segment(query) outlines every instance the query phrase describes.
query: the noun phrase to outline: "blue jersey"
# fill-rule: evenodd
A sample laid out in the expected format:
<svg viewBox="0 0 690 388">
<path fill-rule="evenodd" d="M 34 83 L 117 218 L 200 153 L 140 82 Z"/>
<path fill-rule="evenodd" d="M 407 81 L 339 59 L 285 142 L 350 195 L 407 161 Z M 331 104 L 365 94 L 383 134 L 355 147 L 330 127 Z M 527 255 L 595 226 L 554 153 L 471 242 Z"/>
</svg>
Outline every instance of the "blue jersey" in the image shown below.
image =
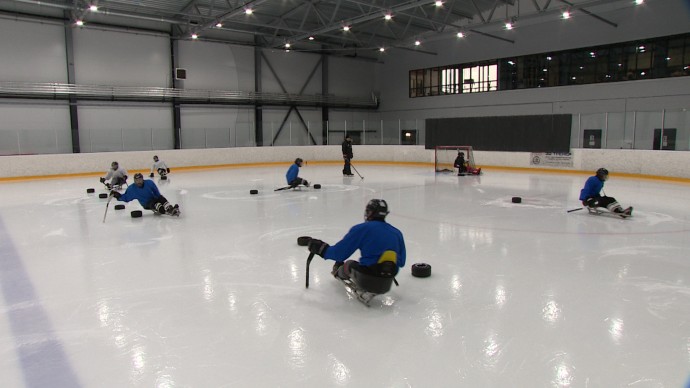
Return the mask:
<svg viewBox="0 0 690 388">
<path fill-rule="evenodd" d="M 299 166 L 295 163 L 293 163 L 289 168 L 286 174 L 286 179 L 288 184 L 292 184 L 291 183 L 294 179 L 298 177 L 299 171 Z"/>
<path fill-rule="evenodd" d="M 600 180 L 597 176 L 590 176 L 587 180 L 583 189 L 581 190 L 579 200 L 583 201 L 591 198 L 595 198 L 600 197 L 600 193 L 604 186 L 604 182 Z"/>
<path fill-rule="evenodd" d="M 160 197 L 161 195 L 157 187 L 153 181 L 149 180 L 144 180 L 141 188 L 135 184 L 129 185 L 125 193 L 118 199 L 120 201 L 129 202 L 135 199 L 138 200 L 141 205 L 146 208 L 151 201 L 156 199 Z"/>
<path fill-rule="evenodd" d="M 324 259 L 331 259 L 337 262 L 343 262 L 348 258 L 359 248 L 361 255 L 360 264 L 364 266 L 370 266 L 376 264 L 383 253 L 389 249 L 397 253 L 397 264 L 400 269 L 405 265 L 406 257 L 406 251 L 402 233 L 396 228 L 384 221 L 372 220 L 353 226 L 341 241 L 332 246 L 327 249 L 324 255 Z"/>
</svg>

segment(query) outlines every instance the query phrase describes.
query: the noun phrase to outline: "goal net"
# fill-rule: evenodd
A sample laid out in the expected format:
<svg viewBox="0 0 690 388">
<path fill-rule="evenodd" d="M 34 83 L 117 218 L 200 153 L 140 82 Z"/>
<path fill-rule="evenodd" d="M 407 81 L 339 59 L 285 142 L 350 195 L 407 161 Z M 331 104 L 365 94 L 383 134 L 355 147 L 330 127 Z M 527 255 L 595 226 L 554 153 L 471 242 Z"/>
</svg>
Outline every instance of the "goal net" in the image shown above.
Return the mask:
<svg viewBox="0 0 690 388">
<path fill-rule="evenodd" d="M 455 172 L 454 163 L 460 151 L 463 152 L 467 168 L 475 169 L 476 167 L 471 146 L 435 146 L 435 172 Z"/>
</svg>

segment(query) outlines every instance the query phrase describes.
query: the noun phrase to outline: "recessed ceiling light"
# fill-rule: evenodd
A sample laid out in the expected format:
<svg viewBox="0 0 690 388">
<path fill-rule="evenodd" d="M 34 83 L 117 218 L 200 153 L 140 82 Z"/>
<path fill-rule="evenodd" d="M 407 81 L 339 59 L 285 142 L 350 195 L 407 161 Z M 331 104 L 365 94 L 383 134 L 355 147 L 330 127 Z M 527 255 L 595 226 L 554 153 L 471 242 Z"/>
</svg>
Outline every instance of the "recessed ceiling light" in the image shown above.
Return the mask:
<svg viewBox="0 0 690 388">
<path fill-rule="evenodd" d="M 418 46 L 422 43 L 418 40 L 417 40 L 414 42 L 415 46 Z"/>
<path fill-rule="evenodd" d="M 220 23 L 218 23 L 215 25 L 217 28 L 221 28 L 223 26 L 222 23 L 218 22 Z"/>
<path fill-rule="evenodd" d="M 458 32 L 456 36 L 459 38 L 462 38 L 466 35 L 462 32 Z"/>
<path fill-rule="evenodd" d="M 248 9 L 245 9 L 245 14 L 247 15 L 251 15 L 253 12 L 254 11 L 250 8 L 246 8 Z"/>
<path fill-rule="evenodd" d="M 198 39 L 198 34 L 194 33 L 191 35 L 192 40 L 193 39 Z"/>
<path fill-rule="evenodd" d="M 392 15 L 390 14 L 386 14 L 384 17 L 385 20 L 390 20 L 392 19 Z"/>
<path fill-rule="evenodd" d="M 292 45 L 288 42 L 289 43 L 285 43 L 285 48 L 288 48 L 288 50 L 291 46 Z"/>
<path fill-rule="evenodd" d="M 90 11 L 92 12 L 96 12 L 98 9 L 97 5 L 91 5 L 89 8 Z"/>
<path fill-rule="evenodd" d="M 382 47 L 380 48 L 379 49 L 380 52 L 384 52 L 385 50 L 386 49 Z"/>
<path fill-rule="evenodd" d="M 313 41 L 315 38 L 312 36 L 311 35 L 308 39 L 311 41 Z"/>
<path fill-rule="evenodd" d="M 343 29 L 344 31 L 348 31 L 350 30 L 350 26 L 345 25 L 344 27 L 343 25 Z"/>
</svg>

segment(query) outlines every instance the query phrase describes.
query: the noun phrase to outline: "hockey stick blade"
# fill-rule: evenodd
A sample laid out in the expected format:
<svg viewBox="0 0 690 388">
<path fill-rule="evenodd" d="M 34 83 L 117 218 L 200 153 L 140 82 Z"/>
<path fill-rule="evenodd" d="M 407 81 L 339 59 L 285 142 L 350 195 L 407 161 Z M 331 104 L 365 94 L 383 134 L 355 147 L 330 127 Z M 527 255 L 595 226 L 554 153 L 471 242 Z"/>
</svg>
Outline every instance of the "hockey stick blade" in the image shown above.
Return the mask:
<svg viewBox="0 0 690 388">
<path fill-rule="evenodd" d="M 351 166 L 355 171 L 360 178 L 360 179 L 364 179 L 364 178 L 358 171 L 355 167 L 355 166 L 351 164 Z"/>
<path fill-rule="evenodd" d="M 579 207 L 579 208 L 572 209 L 567 211 L 567 213 L 569 213 L 581 210 L 583 209 L 583 207 Z"/>
<path fill-rule="evenodd" d="M 105 223 L 106 218 L 108 210 L 109 205 L 112 198 L 113 198 L 112 194 L 110 194 L 107 202 L 105 211 L 103 219 L 103 223 Z"/>
<path fill-rule="evenodd" d="M 306 288 L 309 288 L 309 270 L 310 264 L 314 256 L 314 252 L 310 253 L 307 259 L 306 266 Z"/>
</svg>

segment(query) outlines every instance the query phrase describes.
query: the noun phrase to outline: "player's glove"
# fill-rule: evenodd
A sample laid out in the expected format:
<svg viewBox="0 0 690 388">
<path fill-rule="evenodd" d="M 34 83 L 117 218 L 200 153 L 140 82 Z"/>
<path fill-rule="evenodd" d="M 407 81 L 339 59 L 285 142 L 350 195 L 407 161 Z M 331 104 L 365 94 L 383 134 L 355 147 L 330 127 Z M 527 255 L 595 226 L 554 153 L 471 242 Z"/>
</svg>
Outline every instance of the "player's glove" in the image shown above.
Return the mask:
<svg viewBox="0 0 690 388">
<path fill-rule="evenodd" d="M 102 177 L 99 179 L 100 183 L 106 184 L 105 183 L 106 179 L 103 177 Z"/>
<path fill-rule="evenodd" d="M 170 174 L 170 169 L 169 168 L 166 169 L 168 174 L 169 172 Z"/>
<path fill-rule="evenodd" d="M 312 239 L 309 243 L 308 248 L 310 252 L 318 255 L 322 257 L 324 257 L 324 255 L 329 246 L 330 245 L 326 243 L 321 240 L 316 239 Z"/>
<path fill-rule="evenodd" d="M 154 177 L 154 173 L 150 173 L 149 177 L 152 178 Z"/>
<path fill-rule="evenodd" d="M 111 191 L 110 195 L 116 199 L 119 200 L 122 195 L 122 194 L 117 191 L 113 190 L 114 191 Z"/>
</svg>

